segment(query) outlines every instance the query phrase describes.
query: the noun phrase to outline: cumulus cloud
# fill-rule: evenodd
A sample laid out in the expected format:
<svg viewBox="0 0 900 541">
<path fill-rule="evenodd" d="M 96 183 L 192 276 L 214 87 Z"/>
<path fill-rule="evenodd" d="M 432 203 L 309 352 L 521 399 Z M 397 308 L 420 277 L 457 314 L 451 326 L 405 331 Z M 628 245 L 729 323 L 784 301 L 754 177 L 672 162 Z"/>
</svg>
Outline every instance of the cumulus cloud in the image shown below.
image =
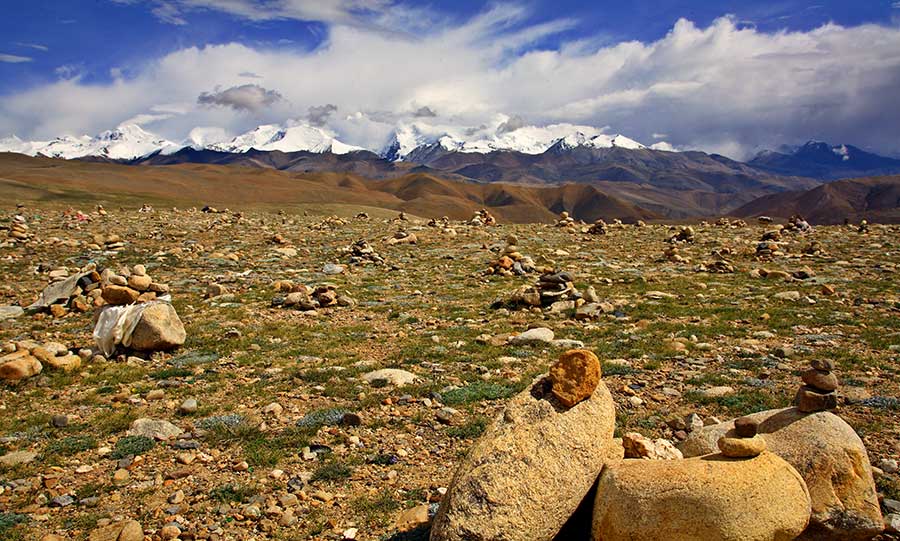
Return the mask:
<svg viewBox="0 0 900 541">
<path fill-rule="evenodd" d="M 333 24 L 321 46 L 312 51 L 249 46 L 237 43 L 180 49 L 128 72 L 130 76 L 105 84 L 68 80 L 29 89 L 0 99 L 0 135 L 15 133 L 33 138 L 97 132 L 148 111 L 162 95 L 167 102 L 187 104 L 184 113 L 154 123 L 154 130 L 173 141 L 183 139 L 195 126 L 218 126 L 234 134 L 261 124 L 309 117 L 310 108 L 330 104 L 342 110 L 374 113 L 327 116 L 323 122 L 346 143 L 379 149 L 398 120 L 413 119 L 424 103 L 435 116 L 420 121 L 464 127 L 490 126 L 497 113 L 516 114 L 535 124 L 569 123 L 602 126 L 650 145 L 661 133 L 673 147 L 707 150 L 742 158 L 761 148 L 800 143 L 812 138 L 861 146 L 879 152 L 900 155 L 900 109 L 895 106 L 900 91 L 900 28 L 875 25 L 846 27 L 830 24 L 808 31 L 766 33 L 725 16 L 702 28 L 683 18 L 659 41 L 610 43 L 599 40 L 537 48 L 532 46 L 569 27 L 568 20 L 528 25 L 528 10 L 503 3 L 462 23 L 436 26 L 426 39 L 393 34 L 361 26 Z M 243 69 L 260 76 L 272 90 L 246 83 Z M 523 123 L 507 121 L 507 131 Z M 251 10 L 244 17 L 263 16 Z"/>
<path fill-rule="evenodd" d="M 237 111 L 246 111 L 255 112 L 273 105 L 283 99 L 282 95 L 276 91 L 266 89 L 256 84 L 246 84 L 212 92 L 203 92 L 196 98 L 199 105 L 229 107 Z"/>
<path fill-rule="evenodd" d="M 33 59 L 30 57 L 21 56 L 17 55 L 7 54 L 0 53 L 0 62 L 7 63 L 16 63 L 31 62 Z"/>
<path fill-rule="evenodd" d="M 498 126 L 497 130 L 497 134 L 500 135 L 517 130 L 526 126 L 527 124 L 523 117 L 515 115 L 504 122 Z"/>
<path fill-rule="evenodd" d="M 310 125 L 320 127 L 325 126 L 330 116 L 339 109 L 335 104 L 326 104 L 319 106 L 312 106 L 308 108 L 307 120 Z"/>
</svg>

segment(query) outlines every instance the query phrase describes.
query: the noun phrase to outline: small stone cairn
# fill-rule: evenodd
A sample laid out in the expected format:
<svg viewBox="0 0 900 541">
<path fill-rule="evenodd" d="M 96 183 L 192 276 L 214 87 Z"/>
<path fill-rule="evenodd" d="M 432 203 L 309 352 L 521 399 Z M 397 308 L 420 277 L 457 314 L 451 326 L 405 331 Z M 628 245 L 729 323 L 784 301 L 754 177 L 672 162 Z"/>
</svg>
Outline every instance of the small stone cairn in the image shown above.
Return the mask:
<svg viewBox="0 0 900 541">
<path fill-rule="evenodd" d="M 813 360 L 809 369 L 803 372 L 801 376 L 804 385 L 799 388 L 794 400 L 794 404 L 800 412 L 809 413 L 832 410 L 837 408 L 837 395 L 838 381 L 833 372 L 833 363 L 829 360 Z"/>
<path fill-rule="evenodd" d="M 485 272 L 486 275 L 499 275 L 504 276 L 523 275 L 536 271 L 535 264 L 532 258 L 519 253 L 518 240 L 515 235 L 509 235 L 506 239 L 506 244 L 500 257 L 490 263 L 488 268 Z"/>
</svg>

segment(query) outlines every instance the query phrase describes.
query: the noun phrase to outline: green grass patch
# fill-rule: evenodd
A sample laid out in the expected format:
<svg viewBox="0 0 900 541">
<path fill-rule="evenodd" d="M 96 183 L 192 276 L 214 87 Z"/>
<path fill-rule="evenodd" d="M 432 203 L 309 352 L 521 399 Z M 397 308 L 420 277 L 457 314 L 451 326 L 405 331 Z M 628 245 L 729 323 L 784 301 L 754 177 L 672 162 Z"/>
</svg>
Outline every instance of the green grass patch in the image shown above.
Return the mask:
<svg viewBox="0 0 900 541">
<path fill-rule="evenodd" d="M 323 481 L 330 482 L 343 480 L 351 476 L 353 472 L 353 468 L 341 461 L 337 460 L 330 460 L 317 468 L 313 473 L 311 479 L 312 482 Z"/>
<path fill-rule="evenodd" d="M 86 435 L 74 435 L 55 440 L 50 442 L 45 450 L 47 454 L 63 456 L 69 456 L 92 449 L 98 448 L 97 440 L 94 437 Z"/>
<path fill-rule="evenodd" d="M 448 436 L 461 439 L 473 439 L 482 435 L 486 429 L 489 423 L 488 418 L 484 416 L 478 416 L 462 425 L 449 427 L 446 432 Z"/>
<path fill-rule="evenodd" d="M 445 404 L 450 405 L 468 404 L 476 402 L 498 400 L 507 398 L 513 395 L 516 391 L 514 388 L 507 386 L 489 382 L 478 381 L 461 388 L 454 389 L 442 394 L 442 400 Z"/>
<path fill-rule="evenodd" d="M 210 493 L 210 498 L 215 501 L 226 503 L 231 502 L 244 503 L 248 501 L 259 492 L 257 488 L 250 485 L 239 483 L 230 483 L 214 488 Z"/>
<path fill-rule="evenodd" d="M 130 456 L 135 456 L 143 454 L 147 452 L 153 448 L 155 444 L 154 440 L 148 437 L 139 435 L 135 436 L 126 436 L 117 441 L 115 447 L 109 456 L 116 460 Z"/>
</svg>

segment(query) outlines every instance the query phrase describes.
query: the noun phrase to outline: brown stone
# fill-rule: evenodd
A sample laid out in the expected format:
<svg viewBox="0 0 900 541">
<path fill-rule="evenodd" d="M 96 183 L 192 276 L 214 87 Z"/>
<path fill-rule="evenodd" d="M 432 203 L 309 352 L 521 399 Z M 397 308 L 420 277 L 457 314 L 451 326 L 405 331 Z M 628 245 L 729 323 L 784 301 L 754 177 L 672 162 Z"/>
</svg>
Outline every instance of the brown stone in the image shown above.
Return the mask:
<svg viewBox="0 0 900 541">
<path fill-rule="evenodd" d="M 825 359 L 816 359 L 810 362 L 811 367 L 817 370 L 828 372 L 832 371 L 834 368 L 834 364 L 831 360 Z"/>
<path fill-rule="evenodd" d="M 738 437 L 745 438 L 749 438 L 756 436 L 759 423 L 756 419 L 749 417 L 742 417 L 734 420 L 735 431 Z"/>
<path fill-rule="evenodd" d="M 50 305 L 50 312 L 53 317 L 59 318 L 64 316 L 69 312 L 64 305 L 58 304 Z"/>
<path fill-rule="evenodd" d="M 143 275 L 138 275 L 132 274 L 128 279 L 128 286 L 135 290 L 143 292 L 147 290 L 152 282 L 152 280 L 149 276 Z"/>
<path fill-rule="evenodd" d="M 719 439 L 717 444 L 723 456 L 730 458 L 751 458 L 759 455 L 766 450 L 766 441 L 759 434 L 753 436 L 744 438 L 740 437 L 736 438 L 726 436 Z"/>
<path fill-rule="evenodd" d="M 549 374 L 552 385 L 551 393 L 566 407 L 571 407 L 591 396 L 600 381 L 601 375 L 601 366 L 599 360 L 593 352 L 581 349 L 583 350 L 570 350 L 562 354 L 556 362 L 550 367 Z"/>
<path fill-rule="evenodd" d="M 813 368 L 803 372 L 801 376 L 803 382 L 808 386 L 823 392 L 828 392 L 835 391 L 838 386 L 838 381 L 836 377 L 832 372 L 827 372 Z"/>
<path fill-rule="evenodd" d="M 502 269 L 506 269 L 507 270 L 512 268 L 514 264 L 514 260 L 509 257 L 503 255 L 497 262 L 496 266 Z"/>
<path fill-rule="evenodd" d="M 811 387 L 803 385 L 798 391 L 794 400 L 794 404 L 800 412 L 808 413 L 832 410 L 837 407 L 837 396 L 835 392 L 822 393 Z"/>
<path fill-rule="evenodd" d="M 396 522 L 397 529 L 402 532 L 408 531 L 429 524 L 429 507 L 426 503 L 407 510 L 400 514 Z"/>
<path fill-rule="evenodd" d="M 124 305 L 136 302 L 140 294 L 139 292 L 128 287 L 115 285 L 108 285 L 102 289 L 102 298 L 108 303 L 114 305 Z"/>
<path fill-rule="evenodd" d="M 16 381 L 39 374 L 42 370 L 42 365 L 40 361 L 26 352 L 26 354 L 0 364 L 0 379 L 11 381 Z"/>
<path fill-rule="evenodd" d="M 90 534 L 89 541 L 143 541 L 144 538 L 142 526 L 137 521 L 131 520 L 113 523 L 93 530 Z"/>
</svg>

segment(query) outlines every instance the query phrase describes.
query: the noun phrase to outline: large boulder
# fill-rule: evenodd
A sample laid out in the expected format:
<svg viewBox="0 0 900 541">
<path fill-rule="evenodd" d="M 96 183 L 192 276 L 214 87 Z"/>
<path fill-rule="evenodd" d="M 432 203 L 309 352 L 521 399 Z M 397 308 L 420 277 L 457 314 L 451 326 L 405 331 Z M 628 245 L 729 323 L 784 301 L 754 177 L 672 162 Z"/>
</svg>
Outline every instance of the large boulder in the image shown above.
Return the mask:
<svg viewBox="0 0 900 541">
<path fill-rule="evenodd" d="M 607 466 L 599 478 L 594 510 L 592 532 L 594 541 L 666 540 L 673 541 L 715 540 L 720 541 L 790 541 L 803 531 L 809 518 L 810 500 L 804 481 L 797 471 L 785 461 L 772 453 L 764 453 L 752 459 L 730 459 L 718 454 L 683 460 L 656 460 L 628 459 Z"/>
<path fill-rule="evenodd" d="M 176 348 L 184 344 L 186 337 L 186 331 L 174 308 L 169 303 L 155 303 L 145 308 L 142 313 L 141 318 L 133 330 L 129 346 L 134 350 L 143 351 L 163 351 Z"/>
<path fill-rule="evenodd" d="M 571 408 L 566 408 L 552 395 L 549 380 L 542 376 L 529 388 L 512 398 L 459 467 L 442 502 L 431 531 L 431 541 L 545 541 L 553 538 L 577 508 L 592 486 L 604 464 L 622 458 L 622 448 L 613 441 L 615 413 L 610 392 L 601 380 L 590 397 Z"/>
<path fill-rule="evenodd" d="M 851 427 L 839 417 L 829 412 L 806 414 L 794 408 L 787 408 L 760 412 L 747 416 L 759 423 L 757 431 L 766 440 L 767 448 L 790 463 L 803 477 L 809 490 L 812 504 L 812 516 L 807 530 L 800 539 L 856 541 L 870 539 L 883 530 L 883 524 L 870 463 L 863 443 Z M 716 442 L 722 435 L 734 435 L 734 420 L 696 430 L 679 447 L 686 458 L 718 451 Z"/>
</svg>

